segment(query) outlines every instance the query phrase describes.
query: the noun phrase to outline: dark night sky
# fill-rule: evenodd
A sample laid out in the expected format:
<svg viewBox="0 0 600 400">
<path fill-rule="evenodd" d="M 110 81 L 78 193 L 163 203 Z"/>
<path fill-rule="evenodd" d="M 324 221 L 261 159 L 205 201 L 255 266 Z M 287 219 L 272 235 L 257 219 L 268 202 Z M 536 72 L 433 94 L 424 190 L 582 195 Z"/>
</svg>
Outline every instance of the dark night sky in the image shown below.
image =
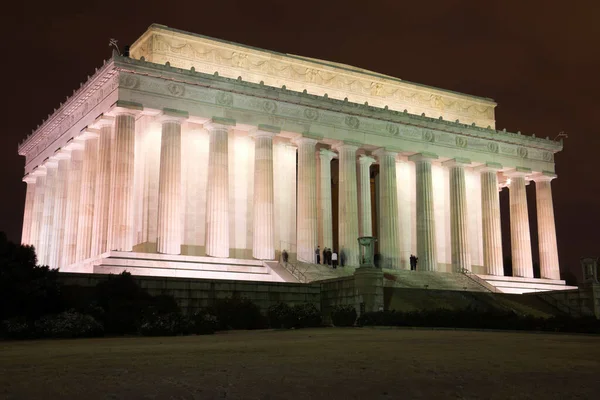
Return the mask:
<svg viewBox="0 0 600 400">
<path fill-rule="evenodd" d="M 493 98 L 499 104 L 496 110 L 497 128 L 554 138 L 562 129 L 568 133 L 564 151 L 556 156 L 558 179 L 553 182 L 554 200 L 561 267 L 579 275 L 579 256 L 600 254 L 600 179 L 594 166 L 598 161 L 600 146 L 598 123 L 595 117 L 600 106 L 600 18 L 600 3 L 593 0 L 575 0 L 570 2 L 528 1 L 449 0 L 436 2 L 391 0 L 351 1 L 211 1 L 175 2 L 146 0 L 125 2 L 61 1 L 40 5 L 24 2 L 14 3 L 12 11 L 4 10 L 1 24 L 4 116 L 0 144 L 0 189 L 0 228 L 14 241 L 20 240 L 25 187 L 22 181 L 24 159 L 17 155 L 17 144 L 106 59 L 110 57 L 109 38 L 117 38 L 122 45 L 133 42 L 153 22 L 192 32 L 267 49 L 345 63 L 416 82 L 461 92 Z M 508 241 L 506 217 L 508 198 L 505 188 L 502 195 L 504 241 Z M 528 188 L 530 207 L 534 205 L 534 191 L 532 184 Z M 535 230 L 535 208 L 530 210 L 531 229 Z"/>
</svg>

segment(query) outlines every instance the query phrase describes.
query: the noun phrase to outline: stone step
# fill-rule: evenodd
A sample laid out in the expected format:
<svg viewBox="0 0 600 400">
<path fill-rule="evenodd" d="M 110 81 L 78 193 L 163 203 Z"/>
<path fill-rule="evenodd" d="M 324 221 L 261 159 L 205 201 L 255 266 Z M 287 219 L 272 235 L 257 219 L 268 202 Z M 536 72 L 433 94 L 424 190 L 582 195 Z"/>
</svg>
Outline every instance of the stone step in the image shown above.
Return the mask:
<svg viewBox="0 0 600 400">
<path fill-rule="evenodd" d="M 189 261 L 161 260 L 142 258 L 132 258 L 110 257 L 101 260 L 99 265 L 108 265 L 118 267 L 133 267 L 153 269 L 159 268 L 166 269 L 176 269 L 198 271 L 229 272 L 236 272 L 258 274 L 268 274 L 269 270 L 263 264 L 257 265 L 253 263 L 250 265 L 244 265 L 240 263 L 231 263 L 223 264 Z"/>
<path fill-rule="evenodd" d="M 253 281 L 269 281 L 280 282 L 283 280 L 276 275 L 268 273 L 268 269 L 264 268 L 265 273 L 250 273 L 230 271 L 223 272 L 206 270 L 177 269 L 166 267 L 142 267 L 128 266 L 112 265 L 108 263 L 103 263 L 93 267 L 93 273 L 108 274 L 119 274 L 123 272 L 128 272 L 135 275 L 188 278 L 209 279 L 240 280 Z"/>
</svg>

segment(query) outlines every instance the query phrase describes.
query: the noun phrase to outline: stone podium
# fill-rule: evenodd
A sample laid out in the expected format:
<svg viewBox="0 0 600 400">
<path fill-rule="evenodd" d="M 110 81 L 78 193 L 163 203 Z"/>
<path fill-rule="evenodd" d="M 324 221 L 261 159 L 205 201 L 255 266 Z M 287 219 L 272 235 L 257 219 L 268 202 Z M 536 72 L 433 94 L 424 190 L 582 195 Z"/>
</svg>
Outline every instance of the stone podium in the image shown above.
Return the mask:
<svg viewBox="0 0 600 400">
<path fill-rule="evenodd" d="M 384 308 L 383 283 L 383 274 L 382 270 L 374 266 L 374 244 L 377 238 L 371 237 L 360 237 L 358 240 L 360 252 L 360 267 L 355 270 L 354 275 L 355 300 L 358 313 L 367 312 L 382 311 Z"/>
</svg>

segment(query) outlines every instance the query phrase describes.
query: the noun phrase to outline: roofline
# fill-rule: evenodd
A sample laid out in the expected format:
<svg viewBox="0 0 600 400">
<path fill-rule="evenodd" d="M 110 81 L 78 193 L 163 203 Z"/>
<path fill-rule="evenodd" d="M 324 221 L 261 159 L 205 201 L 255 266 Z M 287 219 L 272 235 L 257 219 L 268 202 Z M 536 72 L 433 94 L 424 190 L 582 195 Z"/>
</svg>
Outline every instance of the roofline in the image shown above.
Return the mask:
<svg viewBox="0 0 600 400">
<path fill-rule="evenodd" d="M 217 38 L 182 30 L 153 22 L 148 28 L 131 46 L 132 48 L 138 44 L 150 31 L 160 29 L 173 32 L 218 42 L 230 45 L 238 46 L 252 50 L 268 53 L 282 57 L 285 57 L 301 61 L 307 61 L 336 69 L 362 74 L 374 77 L 381 78 L 401 83 L 413 85 L 422 88 L 437 90 L 459 96 L 486 102 L 490 105 L 496 106 L 497 104 L 494 99 L 486 97 L 468 94 L 428 85 L 405 80 L 365 69 L 331 61 L 323 60 L 274 51 Z"/>
</svg>

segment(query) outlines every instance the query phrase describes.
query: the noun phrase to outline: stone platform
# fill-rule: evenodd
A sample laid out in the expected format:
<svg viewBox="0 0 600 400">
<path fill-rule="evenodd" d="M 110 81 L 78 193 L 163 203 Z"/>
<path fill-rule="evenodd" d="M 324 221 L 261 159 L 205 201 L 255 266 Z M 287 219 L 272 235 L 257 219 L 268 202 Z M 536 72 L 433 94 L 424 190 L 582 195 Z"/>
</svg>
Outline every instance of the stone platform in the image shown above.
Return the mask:
<svg viewBox="0 0 600 400">
<path fill-rule="evenodd" d="M 498 292 L 503 293 L 519 294 L 537 292 L 579 289 L 575 286 L 568 286 L 564 280 L 557 280 L 533 278 L 528 278 L 505 276 L 479 275 L 476 276 L 495 287 Z"/>
<path fill-rule="evenodd" d="M 111 251 L 89 259 L 83 262 L 60 268 L 61 272 L 93 273 L 98 274 L 119 274 L 126 271 L 134 275 L 146 276 L 167 277 L 248 281 L 279 282 L 294 281 L 292 277 L 284 270 L 276 265 L 270 265 L 260 260 L 254 260 L 210 257 L 148 253 Z"/>
</svg>

